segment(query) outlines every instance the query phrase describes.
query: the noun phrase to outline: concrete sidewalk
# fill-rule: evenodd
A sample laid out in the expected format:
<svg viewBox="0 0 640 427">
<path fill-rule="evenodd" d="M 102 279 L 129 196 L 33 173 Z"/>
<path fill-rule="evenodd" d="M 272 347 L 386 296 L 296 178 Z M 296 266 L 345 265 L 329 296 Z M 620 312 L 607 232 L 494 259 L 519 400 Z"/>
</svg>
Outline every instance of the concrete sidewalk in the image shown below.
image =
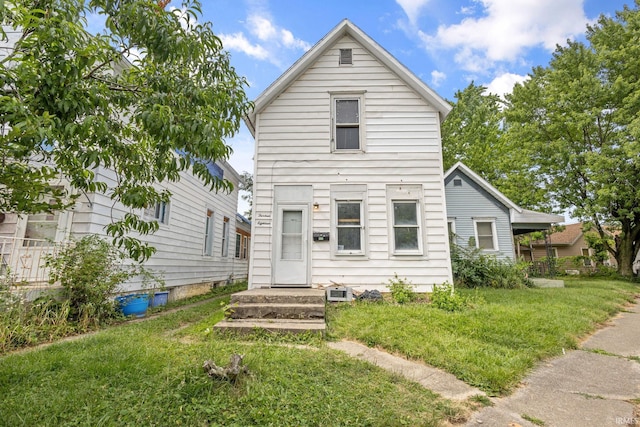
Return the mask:
<svg viewBox="0 0 640 427">
<path fill-rule="evenodd" d="M 373 348 L 351 341 L 327 342 L 328 347 L 345 352 L 351 356 L 368 362 L 405 377 L 446 398 L 456 400 L 464 400 L 475 395 L 485 395 L 483 392 L 469 385 L 458 379 L 453 375 L 424 364 L 407 360 Z"/>
<path fill-rule="evenodd" d="M 580 350 L 571 351 L 560 357 L 548 361 L 537 368 L 523 381 L 523 386 L 509 397 L 494 400 L 495 405 L 474 413 L 467 426 L 533 426 L 538 425 L 563 427 L 568 426 L 594 427 L 613 426 L 640 426 L 640 413 L 637 408 L 640 395 L 640 341 L 640 305 L 636 304 L 617 316 L 610 325 L 598 331 L 583 343 Z"/>
</svg>

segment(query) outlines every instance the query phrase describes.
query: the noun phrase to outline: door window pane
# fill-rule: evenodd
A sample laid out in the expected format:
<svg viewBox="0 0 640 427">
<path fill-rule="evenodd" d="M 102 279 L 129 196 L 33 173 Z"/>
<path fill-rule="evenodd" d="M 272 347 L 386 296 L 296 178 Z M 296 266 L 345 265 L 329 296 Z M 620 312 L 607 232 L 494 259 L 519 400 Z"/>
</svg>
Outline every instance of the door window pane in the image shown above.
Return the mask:
<svg viewBox="0 0 640 427">
<path fill-rule="evenodd" d="M 281 259 L 286 260 L 302 260 L 302 245 L 303 241 L 302 230 L 302 211 L 298 210 L 296 211 L 283 211 L 282 226 L 282 248 Z"/>
</svg>

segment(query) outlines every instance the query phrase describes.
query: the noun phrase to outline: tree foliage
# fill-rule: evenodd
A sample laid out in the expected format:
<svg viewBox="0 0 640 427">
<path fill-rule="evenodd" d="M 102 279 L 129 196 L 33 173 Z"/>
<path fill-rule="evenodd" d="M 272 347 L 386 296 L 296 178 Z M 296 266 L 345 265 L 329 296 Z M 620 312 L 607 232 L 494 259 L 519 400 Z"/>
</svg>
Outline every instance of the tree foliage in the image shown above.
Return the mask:
<svg viewBox="0 0 640 427">
<path fill-rule="evenodd" d="M 466 88 L 455 93 L 455 102 L 451 103 L 453 107 L 442 126 L 443 162 L 445 170 L 460 161 L 497 188 L 517 204 L 529 208 L 547 208 L 551 205 L 545 195 L 544 189 L 534 184 L 535 180 L 532 173 L 520 168 L 521 162 L 519 144 L 505 137 L 504 126 L 503 102 L 498 95 L 487 93 L 486 87 L 471 82 Z"/>
<path fill-rule="evenodd" d="M 125 216 L 114 218 L 107 231 L 118 245 L 125 247 L 133 258 L 146 259 L 154 250 L 132 236 L 131 231 L 143 234 L 157 230 L 157 223 L 143 220 L 139 215 L 143 209 L 167 200 L 170 194 L 155 185 L 162 181 L 178 181 L 182 171 L 190 170 L 212 191 L 229 191 L 233 184 L 209 174 L 208 166 L 215 160 L 228 158 L 231 150 L 223 141 L 239 130 L 241 118 L 251 106 L 245 95 L 246 80 L 236 74 L 219 38 L 212 32 L 210 23 L 197 22 L 201 12 L 198 0 L 185 0 L 180 11 L 163 10 L 166 3 L 141 0 L 17 0 L 0 4 L 2 35 L 8 43 L 0 54 L 0 122 L 5 130 L 0 138 L 0 211 L 31 213 L 59 209 L 69 205 L 77 195 L 66 194 L 53 184 L 56 179 L 65 179 L 79 192 L 101 191 L 130 210 Z M 104 30 L 97 34 L 89 34 L 86 29 L 88 16 L 104 18 Z M 114 172 L 114 183 L 97 181 L 97 168 L 106 168 Z"/>
<path fill-rule="evenodd" d="M 637 76 L 640 68 L 640 1 L 634 9 L 626 7 L 614 17 L 601 17 L 596 25 L 588 27 L 586 43 L 568 42 L 567 46 L 557 48 L 548 67 L 535 67 L 528 81 L 516 86 L 508 101 L 506 112 L 509 140 L 521 142 L 522 170 L 535 171 L 540 183 L 561 207 L 570 210 L 572 216 L 593 223 L 608 250 L 617 258 L 620 273 L 631 276 L 631 266 L 640 246 L 640 112 L 640 81 Z M 614 245 L 608 245 L 604 225 L 609 224 L 618 230 Z"/>
</svg>

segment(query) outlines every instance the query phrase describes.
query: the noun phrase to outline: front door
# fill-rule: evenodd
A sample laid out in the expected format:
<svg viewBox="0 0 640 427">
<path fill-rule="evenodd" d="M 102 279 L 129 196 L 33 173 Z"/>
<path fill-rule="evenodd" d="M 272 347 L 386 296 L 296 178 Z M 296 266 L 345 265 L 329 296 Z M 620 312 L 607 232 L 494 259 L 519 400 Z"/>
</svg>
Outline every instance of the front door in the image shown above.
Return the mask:
<svg viewBox="0 0 640 427">
<path fill-rule="evenodd" d="M 290 206 L 281 206 L 278 211 L 278 219 L 276 252 L 274 253 L 275 263 L 274 286 L 309 286 L 308 279 L 308 206 L 304 205 L 294 205 Z"/>
</svg>

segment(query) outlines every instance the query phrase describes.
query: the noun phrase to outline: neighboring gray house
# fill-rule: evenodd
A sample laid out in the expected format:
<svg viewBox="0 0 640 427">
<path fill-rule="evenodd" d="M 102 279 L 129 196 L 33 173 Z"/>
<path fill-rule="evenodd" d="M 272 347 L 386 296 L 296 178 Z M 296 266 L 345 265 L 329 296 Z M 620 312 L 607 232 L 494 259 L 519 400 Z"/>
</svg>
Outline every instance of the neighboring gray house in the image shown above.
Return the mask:
<svg viewBox="0 0 640 427">
<path fill-rule="evenodd" d="M 453 242 L 459 245 L 480 248 L 485 253 L 490 254 L 502 259 L 516 259 L 516 253 L 513 236 L 534 231 L 546 230 L 550 228 L 552 224 L 563 222 L 565 217 L 559 215 L 542 213 L 521 208 L 490 184 L 462 163 L 458 162 L 447 171 L 444 176 L 448 224 L 450 233 L 453 237 Z"/>
<path fill-rule="evenodd" d="M 350 21 L 343 20 L 257 98 L 254 111 L 245 119 L 255 139 L 255 161 L 251 257 L 249 288 L 267 288 L 281 286 L 311 287 L 336 283 L 363 289 L 384 289 L 387 281 L 397 275 L 410 281 L 421 291 L 429 291 L 434 284 L 452 281 L 444 195 L 440 124 L 451 108 L 448 103 Z"/>
</svg>

